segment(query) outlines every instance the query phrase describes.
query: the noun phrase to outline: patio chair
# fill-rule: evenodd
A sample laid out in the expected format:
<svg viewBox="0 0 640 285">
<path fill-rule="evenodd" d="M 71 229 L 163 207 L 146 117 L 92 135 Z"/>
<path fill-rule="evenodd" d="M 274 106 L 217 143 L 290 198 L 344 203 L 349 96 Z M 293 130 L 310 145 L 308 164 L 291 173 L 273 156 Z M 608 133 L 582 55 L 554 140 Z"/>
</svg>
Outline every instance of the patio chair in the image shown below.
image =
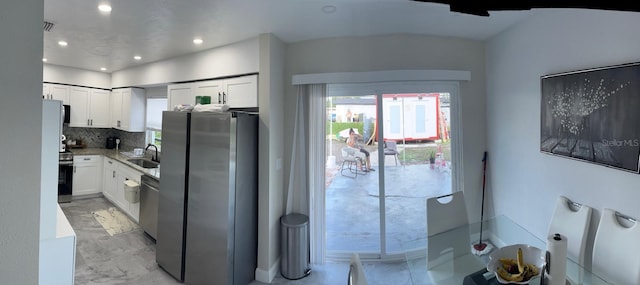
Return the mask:
<svg viewBox="0 0 640 285">
<path fill-rule="evenodd" d="M 342 147 L 341 152 L 343 161 L 341 167 L 341 175 L 352 178 L 356 178 L 358 174 L 362 175 L 366 175 L 366 172 L 359 170 L 358 163 L 360 166 L 365 165 L 364 160 L 356 155 L 359 151 L 359 149 L 348 147 Z M 345 175 L 345 166 L 349 171 L 350 175 Z"/>
<path fill-rule="evenodd" d="M 592 272 L 601 277 L 614 284 L 640 284 L 640 247 L 640 228 L 637 224 L 637 220 L 619 213 L 611 209 L 605 208 L 602 212 L 601 217 L 596 234 L 593 249 Z"/>
<path fill-rule="evenodd" d="M 384 151 L 385 157 L 388 155 L 393 155 L 395 160 L 395 165 L 398 165 L 398 156 L 397 143 L 394 141 L 385 141 L 384 144 Z"/>
</svg>

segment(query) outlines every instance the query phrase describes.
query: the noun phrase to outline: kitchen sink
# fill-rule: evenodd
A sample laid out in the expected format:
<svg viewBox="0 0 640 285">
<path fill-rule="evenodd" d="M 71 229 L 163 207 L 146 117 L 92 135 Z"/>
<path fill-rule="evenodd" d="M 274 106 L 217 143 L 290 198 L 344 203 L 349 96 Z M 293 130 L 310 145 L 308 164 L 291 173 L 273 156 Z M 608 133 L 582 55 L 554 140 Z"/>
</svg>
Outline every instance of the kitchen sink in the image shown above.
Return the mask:
<svg viewBox="0 0 640 285">
<path fill-rule="evenodd" d="M 128 161 L 144 168 L 156 168 L 161 164 L 158 162 L 156 162 L 146 158 L 134 158 L 126 160 Z"/>
</svg>

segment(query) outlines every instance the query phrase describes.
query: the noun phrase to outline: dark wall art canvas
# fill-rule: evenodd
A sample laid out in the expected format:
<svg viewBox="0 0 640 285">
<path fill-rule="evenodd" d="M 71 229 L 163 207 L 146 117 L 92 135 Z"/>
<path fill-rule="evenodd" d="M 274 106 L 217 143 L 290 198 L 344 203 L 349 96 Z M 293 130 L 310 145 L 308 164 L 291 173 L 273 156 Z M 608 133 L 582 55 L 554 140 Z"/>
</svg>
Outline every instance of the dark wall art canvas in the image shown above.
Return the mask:
<svg viewBox="0 0 640 285">
<path fill-rule="evenodd" d="M 640 138 L 640 63 L 621 65 L 542 76 L 541 81 L 541 152 L 590 162 L 637 173 L 639 172 Z"/>
</svg>

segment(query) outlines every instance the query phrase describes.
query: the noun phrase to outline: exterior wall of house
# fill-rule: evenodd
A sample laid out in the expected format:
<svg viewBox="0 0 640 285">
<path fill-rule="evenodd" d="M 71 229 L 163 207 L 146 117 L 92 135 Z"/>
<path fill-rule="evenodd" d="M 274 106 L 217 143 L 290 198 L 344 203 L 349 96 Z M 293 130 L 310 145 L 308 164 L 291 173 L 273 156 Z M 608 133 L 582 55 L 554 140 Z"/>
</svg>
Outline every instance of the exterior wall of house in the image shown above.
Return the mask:
<svg viewBox="0 0 640 285">
<path fill-rule="evenodd" d="M 531 17 L 488 41 L 487 48 L 487 138 L 489 152 L 488 167 L 488 189 L 491 214 L 505 214 L 521 224 L 540 238 L 546 238 L 556 199 L 560 195 L 595 208 L 591 222 L 591 231 L 588 240 L 592 242 L 603 208 L 611 208 L 633 217 L 640 218 L 638 203 L 640 199 L 640 175 L 593 164 L 540 153 L 540 121 L 541 102 L 540 77 L 544 75 L 633 62 L 637 62 L 640 37 L 634 27 L 640 26 L 640 13 L 590 10 L 586 9 L 553 9 L 538 11 Z"/>
</svg>

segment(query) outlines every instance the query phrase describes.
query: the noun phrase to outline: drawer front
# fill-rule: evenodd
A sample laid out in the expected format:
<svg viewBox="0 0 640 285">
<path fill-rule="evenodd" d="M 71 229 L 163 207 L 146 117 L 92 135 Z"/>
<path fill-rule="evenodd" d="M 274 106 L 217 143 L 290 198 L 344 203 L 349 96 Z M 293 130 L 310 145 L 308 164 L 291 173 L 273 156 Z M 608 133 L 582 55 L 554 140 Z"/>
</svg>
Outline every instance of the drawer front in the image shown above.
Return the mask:
<svg viewBox="0 0 640 285">
<path fill-rule="evenodd" d="M 77 155 L 75 156 L 74 157 L 74 164 L 77 163 L 84 163 L 99 162 L 100 160 L 100 156 L 98 155 L 83 155 L 79 156 Z"/>
</svg>

